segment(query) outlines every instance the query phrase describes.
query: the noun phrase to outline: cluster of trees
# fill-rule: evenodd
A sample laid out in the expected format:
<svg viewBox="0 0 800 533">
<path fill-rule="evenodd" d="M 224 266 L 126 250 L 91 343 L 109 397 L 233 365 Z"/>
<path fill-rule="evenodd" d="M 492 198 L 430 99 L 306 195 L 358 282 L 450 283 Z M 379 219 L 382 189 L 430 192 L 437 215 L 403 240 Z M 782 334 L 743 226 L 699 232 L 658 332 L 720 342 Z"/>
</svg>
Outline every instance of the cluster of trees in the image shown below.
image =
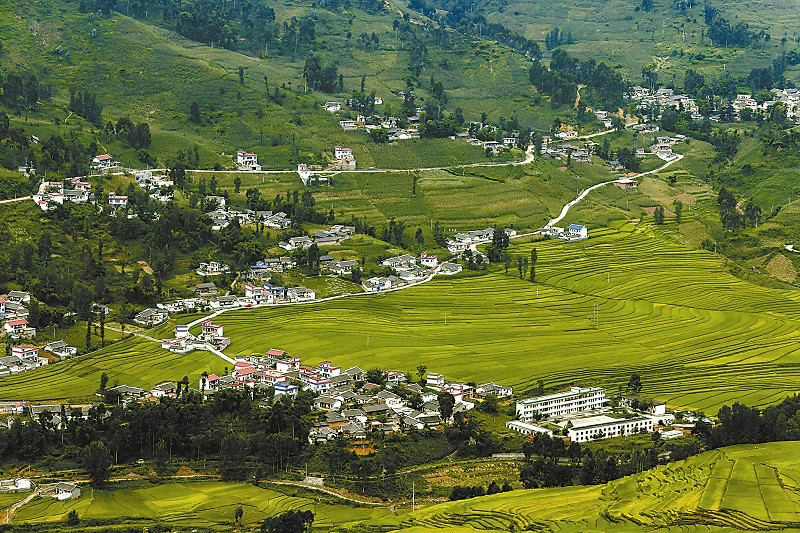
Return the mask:
<svg viewBox="0 0 800 533">
<path fill-rule="evenodd" d="M 149 124 L 145 122 L 137 124 L 133 122 L 127 117 L 122 117 L 117 121 L 116 125 L 110 121 L 107 122 L 103 130 L 103 134 L 108 138 L 114 138 L 124 140 L 133 147 L 139 149 L 144 149 L 149 147 L 151 143 L 151 136 Z"/>
<path fill-rule="evenodd" d="M 306 60 L 303 72 L 304 78 L 310 90 L 320 90 L 324 92 L 331 93 L 337 90 L 343 90 L 343 78 L 339 75 L 337 67 L 335 64 L 323 62 L 318 56 L 311 56 Z"/>
<path fill-rule="evenodd" d="M 735 402 L 732 406 L 723 406 L 718 413 L 718 424 L 713 427 L 704 423 L 698 423 L 697 431 L 704 439 L 706 446 L 710 449 L 737 444 L 800 440 L 800 395 L 793 395 L 785 399 L 780 403 L 761 410 L 755 407 L 748 407 Z"/>
<path fill-rule="evenodd" d="M 7 114 L 0 112 L 0 165 L 8 169 L 15 169 L 33 160 L 35 156 L 30 142 L 30 138 L 21 127 L 12 127 Z M 19 191 L 19 180 L 4 179 L 0 181 L 0 195 L 3 199 L 12 197 L 13 195 L 31 192 L 36 185 L 36 178 L 31 178 L 30 183 L 24 184 Z"/>
<path fill-rule="evenodd" d="M 72 112 L 86 119 L 97 127 L 102 127 L 102 107 L 97 100 L 96 96 L 87 90 L 83 91 L 77 90 L 70 88 L 70 102 L 69 107 Z"/>
<path fill-rule="evenodd" d="M 711 40 L 714 46 L 735 47 L 745 47 L 750 46 L 762 39 L 766 41 L 770 40 L 770 35 L 763 31 L 755 32 L 750 29 L 748 24 L 741 22 L 733 24 L 720 14 L 718 10 L 709 4 L 704 5 L 704 15 L 705 23 L 708 27 L 706 34 Z"/>
<path fill-rule="evenodd" d="M 449 498 L 451 501 L 455 501 L 488 495 L 497 494 L 503 492 L 509 492 L 513 490 L 510 484 L 506 481 L 500 486 L 496 481 L 492 481 L 485 490 L 482 486 L 463 486 L 457 485 L 452 488 Z"/>
<path fill-rule="evenodd" d="M 2 87 L 2 94 L 0 97 L 0 102 L 9 107 L 14 108 L 24 107 L 28 109 L 37 109 L 39 99 L 49 97 L 51 89 L 47 86 L 42 86 L 36 76 L 32 74 L 21 75 L 13 72 L 4 76 L 0 73 L 0 87 Z"/>
<path fill-rule="evenodd" d="M 720 190 L 717 198 L 720 214 L 721 224 L 727 229 L 735 232 L 747 227 L 757 226 L 761 222 L 762 213 L 761 208 L 755 204 L 752 198 L 747 201 L 740 212 L 736 199 L 733 193 L 723 186 Z"/>
<path fill-rule="evenodd" d="M 657 465 L 661 453 L 666 451 L 670 453 L 672 460 L 683 459 L 702 450 L 696 440 L 684 443 L 663 443 L 658 433 L 654 433 L 651 446 L 633 446 L 624 452 L 612 453 L 602 450 L 594 451 L 577 443 L 573 442 L 568 445 L 559 437 L 552 438 L 545 434 L 540 434 L 522 444 L 526 462 L 520 469 L 520 479 L 525 488 L 535 488 L 560 486 L 601 484 L 622 477 L 644 471 Z"/>
<path fill-rule="evenodd" d="M 283 513 L 275 517 L 270 517 L 265 519 L 261 526 L 261 533 L 303 533 L 310 531 L 315 517 L 312 511 L 291 510 Z"/>
<path fill-rule="evenodd" d="M 541 58 L 541 49 L 538 43 L 519 34 L 498 23 L 490 23 L 471 1 L 464 0 L 435 0 L 435 6 L 445 12 L 444 16 L 438 18 L 439 22 L 443 23 L 462 34 L 471 38 L 478 36 L 491 39 L 497 42 L 508 46 L 524 54 L 530 58 Z"/>
<path fill-rule="evenodd" d="M 0 457 L 25 462 L 39 460 L 51 453 L 82 462 L 96 484 L 101 484 L 108 478 L 112 464 L 131 461 L 141 457 L 154 458 L 160 470 L 175 457 L 188 459 L 217 458 L 223 479 L 241 480 L 252 474 L 270 474 L 297 460 L 307 443 L 307 436 L 312 424 L 313 394 L 301 391 L 294 399 L 284 395 L 275 400 L 269 395 L 256 408 L 249 393 L 225 390 L 204 401 L 198 393 L 189 392 L 178 399 L 162 398 L 159 403 L 131 404 L 127 407 L 100 405 L 91 407 L 87 418 L 83 419 L 80 409 L 69 410 L 61 408 L 62 424 L 56 425 L 51 414 L 44 412 L 34 417 L 27 416 L 17 420 L 8 428 L 0 428 Z"/>
<path fill-rule="evenodd" d="M 452 113 L 446 113 L 440 104 L 429 102 L 424 106 L 424 112 L 420 117 L 420 132 L 422 136 L 428 137 L 443 138 L 451 136 L 458 132 L 464 121 L 463 112 L 459 109 Z"/>
<path fill-rule="evenodd" d="M 585 85 L 588 90 L 586 95 L 590 101 L 593 100 L 608 108 L 617 108 L 621 104 L 623 94 L 626 88 L 626 84 L 621 74 L 615 71 L 603 63 L 597 63 L 592 59 L 584 61 L 574 57 L 561 50 L 555 50 L 552 55 L 550 68 L 569 77 L 579 84 Z"/>
<path fill-rule="evenodd" d="M 545 45 L 547 50 L 551 50 L 563 44 L 571 44 L 574 42 L 571 31 L 563 32 L 557 27 L 555 27 L 549 32 L 548 32 L 545 38 Z"/>
</svg>

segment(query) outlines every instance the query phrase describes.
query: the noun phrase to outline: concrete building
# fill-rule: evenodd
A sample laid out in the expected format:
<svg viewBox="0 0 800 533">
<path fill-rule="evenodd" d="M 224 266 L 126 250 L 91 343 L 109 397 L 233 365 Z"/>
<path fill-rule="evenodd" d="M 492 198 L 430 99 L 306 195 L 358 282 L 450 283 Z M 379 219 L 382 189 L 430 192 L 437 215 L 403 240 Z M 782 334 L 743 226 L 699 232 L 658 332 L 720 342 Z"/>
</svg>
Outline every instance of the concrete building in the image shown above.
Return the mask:
<svg viewBox="0 0 800 533">
<path fill-rule="evenodd" d="M 573 387 L 568 391 L 522 400 L 516 403 L 516 412 L 523 421 L 533 420 L 534 413 L 538 413 L 544 418 L 558 417 L 577 412 L 601 409 L 606 400 L 604 389 L 597 387 L 582 388 L 578 387 Z"/>
</svg>

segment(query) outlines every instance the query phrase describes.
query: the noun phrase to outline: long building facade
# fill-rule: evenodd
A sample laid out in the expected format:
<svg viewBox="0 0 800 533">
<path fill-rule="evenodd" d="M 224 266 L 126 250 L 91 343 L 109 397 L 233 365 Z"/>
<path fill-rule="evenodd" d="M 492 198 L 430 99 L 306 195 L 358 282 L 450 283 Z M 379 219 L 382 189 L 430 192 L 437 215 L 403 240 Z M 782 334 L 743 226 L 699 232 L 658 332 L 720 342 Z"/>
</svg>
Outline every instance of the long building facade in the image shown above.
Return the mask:
<svg viewBox="0 0 800 533">
<path fill-rule="evenodd" d="M 568 415 L 573 413 L 600 409 L 606 402 L 604 390 L 599 387 L 591 387 L 585 388 L 573 387 L 568 391 L 518 401 L 516 405 L 516 412 L 520 420 L 529 421 L 534 419 L 535 413 L 539 413 L 542 418 L 550 418 Z"/>
</svg>

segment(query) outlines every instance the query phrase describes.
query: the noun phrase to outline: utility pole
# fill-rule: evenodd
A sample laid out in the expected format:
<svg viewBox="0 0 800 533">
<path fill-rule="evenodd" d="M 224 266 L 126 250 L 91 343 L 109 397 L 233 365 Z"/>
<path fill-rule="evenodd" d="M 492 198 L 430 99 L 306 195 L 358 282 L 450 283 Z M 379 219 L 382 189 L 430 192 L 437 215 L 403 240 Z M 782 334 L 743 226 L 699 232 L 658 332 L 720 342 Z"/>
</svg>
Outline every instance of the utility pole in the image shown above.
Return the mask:
<svg viewBox="0 0 800 533">
<path fill-rule="evenodd" d="M 412 511 L 416 510 L 415 509 L 415 481 L 412 481 Z"/>
</svg>

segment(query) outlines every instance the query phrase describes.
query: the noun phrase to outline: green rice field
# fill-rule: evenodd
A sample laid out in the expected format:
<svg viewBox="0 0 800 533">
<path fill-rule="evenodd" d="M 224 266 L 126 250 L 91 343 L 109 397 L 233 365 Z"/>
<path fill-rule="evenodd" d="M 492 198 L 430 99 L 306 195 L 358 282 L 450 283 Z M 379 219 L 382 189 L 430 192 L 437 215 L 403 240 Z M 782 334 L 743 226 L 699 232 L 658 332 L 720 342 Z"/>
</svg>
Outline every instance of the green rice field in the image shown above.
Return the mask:
<svg viewBox="0 0 800 533">
<path fill-rule="evenodd" d="M 86 487 L 80 499 L 59 502 L 51 498 L 38 498 L 22 508 L 15 516 L 15 522 L 36 523 L 62 521 L 71 510 L 76 510 L 82 519 L 115 519 L 121 521 L 156 521 L 176 528 L 200 526 L 216 529 L 230 529 L 233 525 L 234 511 L 240 504 L 244 510 L 243 523 L 247 525 L 260 523 L 267 516 L 274 516 L 290 510 L 312 510 L 315 514 L 314 526 L 327 529 L 334 524 L 340 525 L 351 521 L 377 519 L 390 514 L 387 508 L 362 508 L 322 503 L 308 498 L 290 496 L 268 489 L 256 487 L 249 484 L 205 481 L 186 483 L 171 483 L 132 489 L 96 490 Z"/>
<path fill-rule="evenodd" d="M 797 345 L 800 326 L 800 293 L 792 289 L 763 288 L 732 276 L 719 256 L 668 242 L 650 226 L 628 224 L 614 229 L 596 230 L 586 242 L 564 244 L 552 241 L 538 244 L 537 284 L 520 279 L 513 264 L 507 275 L 501 266 L 481 275 L 461 275 L 393 293 L 353 297 L 322 303 L 229 312 L 217 318 L 233 341 L 228 356 L 260 354 L 272 347 L 284 349 L 310 363 L 328 359 L 342 366 L 380 367 L 412 372 L 420 363 L 453 379 L 507 383 L 521 396 L 541 379 L 549 386 L 601 384 L 615 389 L 635 371 L 643 374 L 644 392 L 677 408 L 694 408 L 714 414 L 720 405 L 737 401 L 756 406 L 770 405 L 797 391 L 800 360 Z M 204 370 L 219 372 L 224 362 L 205 352 L 177 355 L 169 354 L 153 342 L 130 338 L 88 357 L 0 379 L 0 399 L 63 399 L 92 394 L 103 371 L 115 382 L 148 386 L 189 375 L 192 379 Z M 529 256 L 532 243 L 512 246 L 511 255 Z"/>
<path fill-rule="evenodd" d="M 42 401 L 80 400 L 94 395 L 99 386 L 101 374 L 105 372 L 109 377 L 108 387 L 123 384 L 148 388 L 165 381 L 177 381 L 187 375 L 194 384 L 204 370 L 221 372 L 225 362 L 209 352 L 197 351 L 187 355 L 174 354 L 162 349 L 159 344 L 136 337 L 132 337 L 87 355 L 54 364 L 38 369 L 0 378 L 0 397 L 10 400 Z"/>
<path fill-rule="evenodd" d="M 612 482 L 604 486 L 590 486 L 515 491 L 498 495 L 436 505 L 412 513 L 402 518 L 398 528 L 404 531 L 425 530 L 455 530 L 463 526 L 490 531 L 531 530 L 568 532 L 601 531 L 748 531 L 781 530 L 793 531 L 800 518 L 800 491 L 798 471 L 800 448 L 796 443 L 785 442 L 756 445 L 743 445 L 720 449 Z"/>
</svg>

